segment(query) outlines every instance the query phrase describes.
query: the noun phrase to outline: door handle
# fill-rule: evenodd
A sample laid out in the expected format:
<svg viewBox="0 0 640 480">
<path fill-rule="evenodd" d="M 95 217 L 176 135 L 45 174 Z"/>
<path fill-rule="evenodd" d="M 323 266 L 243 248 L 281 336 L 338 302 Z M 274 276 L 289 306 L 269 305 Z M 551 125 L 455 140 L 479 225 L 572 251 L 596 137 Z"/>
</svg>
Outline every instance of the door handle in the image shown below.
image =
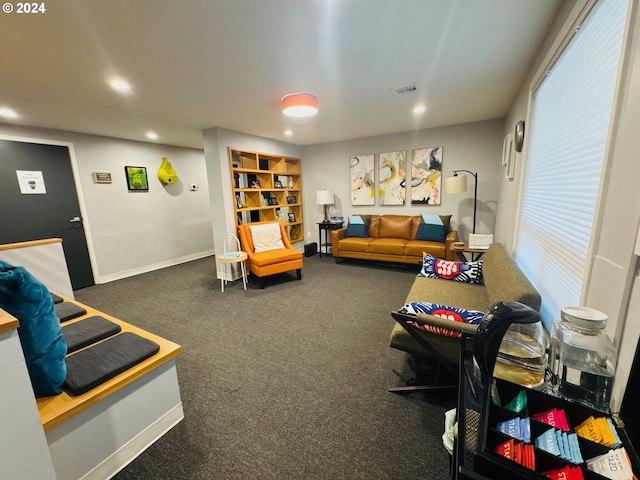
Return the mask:
<svg viewBox="0 0 640 480">
<path fill-rule="evenodd" d="M 69 220 L 69 223 L 77 223 L 82 222 L 82 220 L 80 216 L 76 216 Z"/>
</svg>

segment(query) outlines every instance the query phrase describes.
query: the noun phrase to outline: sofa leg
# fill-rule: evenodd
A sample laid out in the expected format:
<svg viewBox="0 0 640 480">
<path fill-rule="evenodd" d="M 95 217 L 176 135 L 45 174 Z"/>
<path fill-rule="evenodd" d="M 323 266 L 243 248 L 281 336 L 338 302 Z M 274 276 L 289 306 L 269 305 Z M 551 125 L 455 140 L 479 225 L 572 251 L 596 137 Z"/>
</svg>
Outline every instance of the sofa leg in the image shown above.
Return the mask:
<svg viewBox="0 0 640 480">
<path fill-rule="evenodd" d="M 297 276 L 297 280 L 301 280 L 302 276 L 301 273 L 301 269 L 297 269 L 296 272 Z"/>
</svg>

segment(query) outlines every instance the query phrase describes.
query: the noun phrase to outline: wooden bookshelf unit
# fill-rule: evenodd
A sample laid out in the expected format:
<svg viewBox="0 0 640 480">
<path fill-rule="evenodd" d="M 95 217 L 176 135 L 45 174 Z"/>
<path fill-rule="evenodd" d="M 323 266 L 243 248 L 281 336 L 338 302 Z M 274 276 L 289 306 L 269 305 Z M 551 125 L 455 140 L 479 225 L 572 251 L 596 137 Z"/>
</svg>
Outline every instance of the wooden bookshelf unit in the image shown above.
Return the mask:
<svg viewBox="0 0 640 480">
<path fill-rule="evenodd" d="M 232 188 L 234 199 L 234 208 L 236 228 L 241 224 L 262 221 L 273 221 L 280 220 L 283 224 L 292 243 L 304 241 L 301 159 L 253 151 L 241 150 L 229 147 L 229 153 Z"/>
</svg>

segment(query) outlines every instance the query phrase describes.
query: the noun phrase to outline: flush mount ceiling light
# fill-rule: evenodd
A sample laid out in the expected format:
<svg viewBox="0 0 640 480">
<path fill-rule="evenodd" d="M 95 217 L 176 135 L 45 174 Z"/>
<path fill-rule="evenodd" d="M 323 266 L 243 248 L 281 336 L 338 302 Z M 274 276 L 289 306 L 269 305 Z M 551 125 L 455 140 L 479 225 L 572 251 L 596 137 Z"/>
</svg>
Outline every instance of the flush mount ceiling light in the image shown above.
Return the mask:
<svg viewBox="0 0 640 480">
<path fill-rule="evenodd" d="M 0 116 L 1 116 L 8 119 L 14 119 L 18 117 L 18 115 L 14 110 L 7 108 L 0 108 Z"/>
<path fill-rule="evenodd" d="M 129 84 L 127 82 L 120 80 L 115 80 L 110 82 L 110 85 L 116 90 L 121 93 L 125 93 L 129 92 L 131 88 Z"/>
<path fill-rule="evenodd" d="M 148 138 L 153 140 L 158 139 L 158 135 L 154 132 L 149 132 L 146 134 L 147 138 Z"/>
<path fill-rule="evenodd" d="M 282 98 L 282 110 L 283 114 L 292 117 L 309 117 L 317 114 L 318 110 L 317 100 L 315 96 L 309 94 L 297 93 L 287 95 Z"/>
</svg>

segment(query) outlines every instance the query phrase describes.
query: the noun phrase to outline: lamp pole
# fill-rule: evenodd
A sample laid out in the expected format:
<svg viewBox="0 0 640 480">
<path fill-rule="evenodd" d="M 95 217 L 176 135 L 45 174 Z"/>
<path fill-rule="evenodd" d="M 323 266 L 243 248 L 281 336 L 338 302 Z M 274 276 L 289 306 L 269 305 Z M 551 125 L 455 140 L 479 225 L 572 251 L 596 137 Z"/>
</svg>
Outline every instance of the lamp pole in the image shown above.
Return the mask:
<svg viewBox="0 0 640 480">
<path fill-rule="evenodd" d="M 475 183 L 474 188 L 474 203 L 473 224 L 473 229 L 472 233 L 475 234 L 476 224 L 477 197 L 478 175 L 477 173 L 472 172 L 468 170 L 454 170 L 453 173 L 454 176 L 458 176 L 458 172 L 465 172 L 471 174 L 474 178 Z"/>
</svg>

